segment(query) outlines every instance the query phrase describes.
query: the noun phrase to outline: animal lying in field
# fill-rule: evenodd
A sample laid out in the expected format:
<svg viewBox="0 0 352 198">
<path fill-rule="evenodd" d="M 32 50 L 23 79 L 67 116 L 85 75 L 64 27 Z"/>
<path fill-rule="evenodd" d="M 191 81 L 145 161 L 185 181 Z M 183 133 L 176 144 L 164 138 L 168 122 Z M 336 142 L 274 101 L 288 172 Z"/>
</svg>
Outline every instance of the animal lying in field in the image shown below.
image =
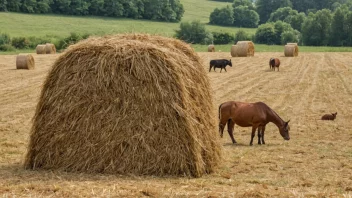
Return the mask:
<svg viewBox="0 0 352 198">
<path fill-rule="evenodd" d="M 269 62 L 270 69 L 275 71 L 275 68 L 276 66 L 279 72 L 280 60 L 277 58 L 271 58 Z"/>
<path fill-rule="evenodd" d="M 321 120 L 332 120 L 336 119 L 337 111 L 336 113 L 326 114 L 321 117 Z"/>
<path fill-rule="evenodd" d="M 289 121 L 286 122 L 279 117 L 274 110 L 273 110 L 264 103 L 263 102 L 249 103 L 240 102 L 232 101 L 227 102 L 223 103 L 219 106 L 219 132 L 221 137 L 223 137 L 223 131 L 226 124 L 228 125 L 228 132 L 231 138 L 233 143 L 237 143 L 233 136 L 233 131 L 235 124 L 236 124 L 242 127 L 252 127 L 252 133 L 251 138 L 250 145 L 253 145 L 253 137 L 254 139 L 256 129 L 258 128 L 258 144 L 265 144 L 264 138 L 265 126 L 270 122 L 274 123 L 279 129 L 281 136 L 286 140 L 290 140 L 289 132 L 290 128 L 288 124 Z"/>
<path fill-rule="evenodd" d="M 223 68 L 227 73 L 226 68 L 227 64 L 228 65 L 232 67 L 232 63 L 230 58 L 230 60 L 224 59 L 217 59 L 215 60 L 211 60 L 210 63 L 209 73 L 211 70 L 213 66 L 215 72 L 215 68 L 221 68 L 220 72 L 220 74 Z"/>
</svg>

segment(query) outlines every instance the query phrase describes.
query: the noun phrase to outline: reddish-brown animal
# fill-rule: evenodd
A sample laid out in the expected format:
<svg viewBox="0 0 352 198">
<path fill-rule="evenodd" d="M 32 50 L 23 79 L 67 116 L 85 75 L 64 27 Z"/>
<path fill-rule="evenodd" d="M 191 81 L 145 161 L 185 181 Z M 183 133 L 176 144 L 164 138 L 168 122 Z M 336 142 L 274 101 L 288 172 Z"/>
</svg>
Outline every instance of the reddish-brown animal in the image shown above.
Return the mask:
<svg viewBox="0 0 352 198">
<path fill-rule="evenodd" d="M 233 131 L 235 124 L 236 124 L 242 127 L 252 127 L 252 133 L 251 138 L 250 145 L 253 145 L 253 137 L 254 139 L 256 129 L 258 128 L 258 144 L 265 144 L 264 137 L 265 126 L 270 122 L 274 123 L 279 129 L 281 136 L 286 140 L 290 140 L 289 132 L 290 128 L 288 124 L 289 121 L 285 122 L 269 107 L 265 103 L 261 102 L 251 103 L 238 102 L 234 101 L 227 101 L 229 102 L 222 103 L 219 107 L 219 132 L 221 137 L 223 137 L 223 130 L 227 123 L 228 127 L 228 132 L 231 138 L 233 143 L 237 143 L 233 136 Z"/>
<path fill-rule="evenodd" d="M 321 120 L 332 120 L 336 119 L 337 111 L 336 113 L 326 114 L 322 116 Z"/>
<path fill-rule="evenodd" d="M 271 58 L 269 62 L 270 69 L 275 71 L 276 66 L 279 72 L 280 60 L 277 58 Z"/>
</svg>

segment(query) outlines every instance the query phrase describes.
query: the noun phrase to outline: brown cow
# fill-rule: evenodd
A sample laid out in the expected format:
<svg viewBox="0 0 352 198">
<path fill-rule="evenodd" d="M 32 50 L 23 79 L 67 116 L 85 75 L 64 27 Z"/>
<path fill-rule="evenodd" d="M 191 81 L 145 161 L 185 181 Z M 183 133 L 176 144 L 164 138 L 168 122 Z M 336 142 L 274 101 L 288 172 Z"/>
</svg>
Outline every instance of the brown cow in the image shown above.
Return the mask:
<svg viewBox="0 0 352 198">
<path fill-rule="evenodd" d="M 275 71 L 275 68 L 276 66 L 279 72 L 280 60 L 277 58 L 271 58 L 269 62 L 270 69 Z"/>
<path fill-rule="evenodd" d="M 337 111 L 336 113 L 326 114 L 322 116 L 321 120 L 332 120 L 336 119 Z"/>
</svg>

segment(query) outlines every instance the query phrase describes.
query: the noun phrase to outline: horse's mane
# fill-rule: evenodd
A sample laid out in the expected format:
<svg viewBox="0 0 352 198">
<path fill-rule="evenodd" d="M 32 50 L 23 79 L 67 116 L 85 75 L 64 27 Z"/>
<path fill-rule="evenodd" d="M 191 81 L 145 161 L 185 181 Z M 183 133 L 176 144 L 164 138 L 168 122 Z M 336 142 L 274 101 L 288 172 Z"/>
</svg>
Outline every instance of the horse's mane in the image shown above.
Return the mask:
<svg viewBox="0 0 352 198">
<path fill-rule="evenodd" d="M 281 121 L 285 122 L 273 109 L 266 105 L 277 117 L 281 119 Z"/>
</svg>

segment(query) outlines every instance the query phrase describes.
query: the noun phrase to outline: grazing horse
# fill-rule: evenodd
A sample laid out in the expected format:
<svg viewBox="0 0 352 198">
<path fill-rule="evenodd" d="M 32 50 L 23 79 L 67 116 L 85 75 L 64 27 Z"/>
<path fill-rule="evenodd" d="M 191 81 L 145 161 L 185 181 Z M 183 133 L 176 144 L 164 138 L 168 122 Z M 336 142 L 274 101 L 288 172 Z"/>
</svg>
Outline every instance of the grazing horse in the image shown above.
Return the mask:
<svg viewBox="0 0 352 198">
<path fill-rule="evenodd" d="M 277 58 L 271 58 L 269 62 L 270 69 L 275 71 L 275 68 L 276 66 L 279 72 L 280 60 Z"/>
<path fill-rule="evenodd" d="M 322 116 L 321 120 L 332 120 L 336 119 L 337 111 L 336 113 L 326 114 Z"/>
<path fill-rule="evenodd" d="M 228 65 L 232 67 L 232 63 L 230 58 L 230 60 L 224 59 L 219 59 L 215 60 L 211 60 L 210 62 L 210 66 L 209 71 L 210 72 L 212 67 L 213 67 L 215 72 L 215 68 L 221 68 L 220 72 L 220 74 L 223 68 L 227 73 L 226 68 L 227 64 Z"/>
<path fill-rule="evenodd" d="M 281 136 L 286 140 L 290 140 L 289 132 L 290 128 L 288 124 L 290 121 L 284 122 L 276 113 L 276 112 L 269 107 L 263 102 L 249 103 L 230 101 L 223 103 L 219 106 L 219 132 L 221 137 L 223 137 L 223 131 L 226 124 L 228 125 L 228 132 L 231 138 L 233 143 L 236 143 L 233 134 L 234 125 L 236 124 L 242 127 L 252 127 L 252 133 L 251 138 L 250 145 L 253 145 L 253 137 L 254 139 L 256 129 L 258 128 L 258 144 L 265 144 L 264 137 L 265 126 L 270 122 L 274 123 L 279 129 Z"/>
</svg>

